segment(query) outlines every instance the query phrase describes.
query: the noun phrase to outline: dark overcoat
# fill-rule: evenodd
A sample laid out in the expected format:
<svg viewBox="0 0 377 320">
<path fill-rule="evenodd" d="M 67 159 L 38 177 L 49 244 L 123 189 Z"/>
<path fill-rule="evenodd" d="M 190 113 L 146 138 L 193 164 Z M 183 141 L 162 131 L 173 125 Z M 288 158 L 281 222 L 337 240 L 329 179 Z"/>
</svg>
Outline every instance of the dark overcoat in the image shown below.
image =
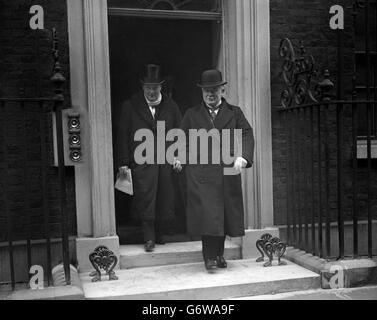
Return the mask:
<svg viewBox="0 0 377 320">
<path fill-rule="evenodd" d="M 227 166 L 222 162 L 214 165 L 210 159 L 208 164 L 193 164 L 187 163 L 185 169 L 187 184 L 187 204 L 186 208 L 188 233 L 193 236 L 204 235 L 219 236 L 228 235 L 232 237 L 244 236 L 244 212 L 241 179 L 241 174 L 235 175 L 224 175 L 224 168 Z M 234 133 L 234 129 L 242 129 L 242 150 L 239 151 L 247 162 L 248 169 L 253 163 L 254 140 L 253 131 L 240 108 L 229 104 L 223 99 L 220 109 L 214 122 L 212 122 L 207 108 L 204 103 L 187 111 L 181 123 L 181 129 L 185 131 L 187 136 L 190 129 L 204 129 L 208 132 L 213 129 L 218 129 L 220 133 L 225 129 L 231 129 L 228 131 Z M 226 148 L 221 138 L 220 149 Z M 234 150 L 230 150 L 231 155 L 235 155 Z M 187 154 L 187 161 L 191 157 Z M 208 144 L 208 148 L 211 148 L 211 144 Z"/>
<path fill-rule="evenodd" d="M 170 98 L 164 95 L 161 103 L 156 109 L 156 114 L 154 119 L 142 91 L 123 103 L 120 117 L 118 123 L 118 133 L 116 138 L 115 163 L 116 168 L 123 166 L 127 166 L 131 168 L 133 181 L 134 195 L 132 201 L 132 206 L 133 216 L 138 217 L 145 221 L 150 220 L 154 220 L 157 213 L 162 220 L 171 220 L 174 215 L 174 187 L 172 177 L 172 166 L 168 164 L 157 164 L 157 121 L 164 121 L 167 133 L 170 129 L 179 128 L 182 116 L 176 103 Z M 135 133 L 141 129 L 148 129 L 152 131 L 154 136 L 154 148 L 155 160 L 153 164 L 138 165 L 134 158 L 135 149 L 144 141 L 134 141 Z M 170 144 L 166 144 L 167 149 Z"/>
</svg>

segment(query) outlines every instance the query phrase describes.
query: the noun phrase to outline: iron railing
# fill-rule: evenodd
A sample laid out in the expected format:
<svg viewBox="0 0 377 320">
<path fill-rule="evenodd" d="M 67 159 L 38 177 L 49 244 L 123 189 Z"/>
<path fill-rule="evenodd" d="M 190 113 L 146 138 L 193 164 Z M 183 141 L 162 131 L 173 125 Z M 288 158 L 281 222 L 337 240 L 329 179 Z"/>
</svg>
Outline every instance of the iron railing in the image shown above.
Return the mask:
<svg viewBox="0 0 377 320">
<path fill-rule="evenodd" d="M 71 281 L 70 274 L 69 241 L 66 184 L 62 119 L 62 111 L 65 107 L 63 89 L 65 79 L 61 72 L 61 67 L 59 62 L 58 41 L 55 29 L 52 30 L 54 66 L 51 81 L 54 86 L 55 95 L 50 98 L 0 98 L 0 117 L 2 124 L 0 133 L 2 138 L 2 159 L 0 163 L 2 170 L 3 193 L 1 195 L 4 206 L 3 210 L 5 214 L 6 230 L 1 230 L 7 234 L 6 241 L 1 243 L 2 248 L 7 248 L 9 264 L 9 279 L 1 282 L 9 282 L 13 290 L 18 282 L 24 282 L 25 278 L 29 277 L 29 271 L 33 262 L 33 244 L 41 242 L 45 244 L 45 258 L 42 264 L 45 268 L 44 273 L 47 277 L 47 285 L 52 285 L 52 243 L 53 239 L 50 232 L 51 212 L 49 201 L 49 194 L 48 173 L 51 166 L 51 155 L 53 151 L 49 149 L 48 137 L 52 145 L 52 129 L 48 127 L 52 122 L 52 116 L 55 116 L 56 130 L 56 142 L 58 169 L 59 201 L 58 209 L 59 213 L 61 236 L 58 240 L 62 247 L 61 261 L 63 262 L 66 284 L 69 285 Z M 43 213 L 43 240 L 39 235 L 37 240 L 33 235 L 33 229 L 35 225 L 34 216 L 31 215 L 32 209 L 29 198 L 30 192 L 32 171 L 38 170 L 40 192 L 42 204 L 40 208 Z M 23 174 L 21 179 L 24 189 L 21 211 L 25 220 L 21 229 L 24 235 L 15 237 L 15 222 L 19 221 L 10 199 L 14 192 L 11 170 L 16 167 L 21 168 Z M 38 159 L 30 160 L 28 154 L 30 134 L 28 127 L 32 121 L 38 121 L 37 129 L 39 133 L 38 144 L 39 152 Z M 15 258 L 16 242 L 18 243 L 26 243 L 27 267 L 26 273 L 17 278 L 20 269 Z M 12 130 L 11 126 L 14 116 L 21 116 L 16 133 L 16 141 L 11 134 Z M 12 146 L 24 151 L 20 158 L 15 159 L 10 151 Z M 2 277 L 6 271 L 2 270 Z M 17 160 L 21 165 L 15 163 Z"/>
<path fill-rule="evenodd" d="M 375 252 L 373 246 L 373 223 L 377 216 L 372 209 L 376 204 L 376 193 L 373 193 L 372 176 L 377 177 L 376 167 L 372 165 L 372 115 L 377 105 L 371 94 L 363 100 L 358 100 L 355 89 L 356 75 L 353 75 L 353 92 L 351 100 L 342 100 L 343 93 L 341 87 L 344 80 L 341 65 L 337 77 L 337 99 L 333 100 L 335 96 L 332 92 L 335 86 L 330 79 L 329 71 L 325 70 L 323 80 L 315 68 L 314 58 L 306 53 L 305 47 L 301 44 L 298 55 L 290 39 L 282 39 L 279 52 L 284 62 L 282 72 L 286 85 L 281 97 L 280 114 L 285 126 L 284 134 L 286 145 L 285 171 L 286 191 L 286 239 L 289 245 L 321 257 L 342 259 L 349 255 L 355 257 L 366 255 L 371 258 Z M 361 137 L 358 118 L 365 113 L 367 131 L 365 139 Z M 364 139 L 367 148 L 365 159 L 360 159 L 360 144 Z M 367 91 L 372 91 L 371 82 L 367 80 Z M 367 69 L 366 76 L 369 80 L 371 71 Z M 366 232 L 361 231 L 364 224 L 368 227 Z M 376 91 L 376 81 L 373 89 Z M 341 58 L 338 62 L 343 63 Z"/>
<path fill-rule="evenodd" d="M 345 255 L 345 249 L 350 249 L 351 244 L 345 242 L 346 238 L 352 237 L 352 256 L 357 257 L 361 255 L 373 256 L 373 218 L 377 220 L 377 215 L 372 213 L 372 203 L 375 203 L 376 197 L 372 198 L 372 188 L 370 176 L 377 175 L 377 169 L 359 162 L 365 161 L 358 159 L 358 130 L 357 119 L 361 105 L 366 104 L 369 112 L 377 103 L 376 101 L 325 101 L 321 102 L 292 107 L 281 110 L 286 126 L 287 155 L 286 160 L 286 237 L 288 244 L 321 257 L 332 258 L 343 258 L 350 255 L 350 250 Z M 360 252 L 360 245 L 359 241 L 361 224 L 364 220 L 367 225 L 366 244 L 368 250 Z M 371 139 L 367 140 L 367 162 L 371 162 Z M 345 235 L 345 223 L 352 228 L 352 233 Z M 333 241 L 336 247 L 331 245 Z"/>
</svg>

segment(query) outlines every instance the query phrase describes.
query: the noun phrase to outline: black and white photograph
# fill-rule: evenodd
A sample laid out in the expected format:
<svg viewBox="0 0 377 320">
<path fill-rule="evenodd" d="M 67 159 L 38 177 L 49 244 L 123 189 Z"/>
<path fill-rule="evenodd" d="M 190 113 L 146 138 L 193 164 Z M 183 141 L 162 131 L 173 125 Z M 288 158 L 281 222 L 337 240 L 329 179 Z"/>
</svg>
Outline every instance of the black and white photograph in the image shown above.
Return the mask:
<svg viewBox="0 0 377 320">
<path fill-rule="evenodd" d="M 0 300 L 134 300 L 134 318 L 233 318 L 254 301 L 307 300 L 377 300 L 377 0 L 0 0 Z"/>
</svg>

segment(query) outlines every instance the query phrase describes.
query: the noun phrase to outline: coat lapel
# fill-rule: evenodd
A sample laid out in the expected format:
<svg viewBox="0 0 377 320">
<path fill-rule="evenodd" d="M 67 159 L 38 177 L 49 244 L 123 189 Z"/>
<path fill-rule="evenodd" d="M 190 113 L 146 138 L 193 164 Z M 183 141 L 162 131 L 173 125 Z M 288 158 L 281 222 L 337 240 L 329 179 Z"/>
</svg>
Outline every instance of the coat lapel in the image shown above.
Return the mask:
<svg viewBox="0 0 377 320">
<path fill-rule="evenodd" d="M 133 102 L 133 106 L 135 110 L 150 126 L 152 129 L 155 125 L 155 120 L 152 115 L 148 105 L 142 93 L 137 95 L 137 96 Z"/>
<path fill-rule="evenodd" d="M 156 108 L 156 116 L 155 114 L 156 121 L 159 121 L 161 119 L 165 119 L 165 115 L 167 114 L 168 110 L 168 108 L 166 106 L 168 99 L 164 94 L 162 100 L 162 101 L 160 105 Z"/>
<path fill-rule="evenodd" d="M 220 108 L 220 109 L 215 119 L 214 124 L 216 128 L 220 130 L 224 128 L 233 117 L 234 115 L 232 111 L 229 107 L 226 101 L 224 99 Z"/>
<path fill-rule="evenodd" d="M 214 122 L 212 122 L 212 120 L 206 106 L 205 106 L 203 102 L 198 108 L 197 112 L 196 123 L 198 123 L 200 127 L 205 129 L 208 130 L 215 128 L 219 130 L 223 129 L 232 119 L 234 116 L 234 114 L 230 108 L 225 100 L 223 100 L 222 104 Z"/>
<path fill-rule="evenodd" d="M 198 107 L 196 115 L 196 119 L 195 123 L 198 123 L 199 127 L 199 128 L 203 128 L 209 131 L 210 130 L 214 128 L 215 128 L 213 123 L 204 103 L 203 103 Z"/>
</svg>

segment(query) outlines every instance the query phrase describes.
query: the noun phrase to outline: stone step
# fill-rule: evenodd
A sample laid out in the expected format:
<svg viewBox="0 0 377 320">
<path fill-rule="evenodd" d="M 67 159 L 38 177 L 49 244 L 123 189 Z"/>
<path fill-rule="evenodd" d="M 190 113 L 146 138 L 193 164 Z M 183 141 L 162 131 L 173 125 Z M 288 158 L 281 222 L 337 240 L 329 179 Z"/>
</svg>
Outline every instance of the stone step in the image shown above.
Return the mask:
<svg viewBox="0 0 377 320">
<path fill-rule="evenodd" d="M 202 251 L 202 246 L 200 241 L 194 242 L 168 243 L 164 245 L 157 245 L 154 252 L 148 253 L 144 251 L 143 245 L 124 245 L 120 247 L 120 269 L 128 269 L 142 267 L 182 264 L 199 262 L 203 262 Z M 241 259 L 241 247 L 227 240 L 225 243 L 225 250 L 224 255 L 227 260 L 232 260 Z"/>
<path fill-rule="evenodd" d="M 228 299 L 238 297 L 253 296 L 303 290 L 316 289 L 320 287 L 320 276 L 291 262 L 284 266 L 276 266 L 276 260 L 272 267 L 267 268 L 263 267 L 263 263 L 257 263 L 253 260 L 238 260 L 228 261 L 228 269 L 218 269 L 212 273 L 208 273 L 205 269 L 203 263 L 198 263 L 138 268 L 127 270 L 119 270 L 115 273 L 119 279 L 111 282 L 104 274 L 102 282 L 92 283 L 88 273 L 79 274 L 86 299 L 133 300 L 209 300 Z"/>
</svg>

